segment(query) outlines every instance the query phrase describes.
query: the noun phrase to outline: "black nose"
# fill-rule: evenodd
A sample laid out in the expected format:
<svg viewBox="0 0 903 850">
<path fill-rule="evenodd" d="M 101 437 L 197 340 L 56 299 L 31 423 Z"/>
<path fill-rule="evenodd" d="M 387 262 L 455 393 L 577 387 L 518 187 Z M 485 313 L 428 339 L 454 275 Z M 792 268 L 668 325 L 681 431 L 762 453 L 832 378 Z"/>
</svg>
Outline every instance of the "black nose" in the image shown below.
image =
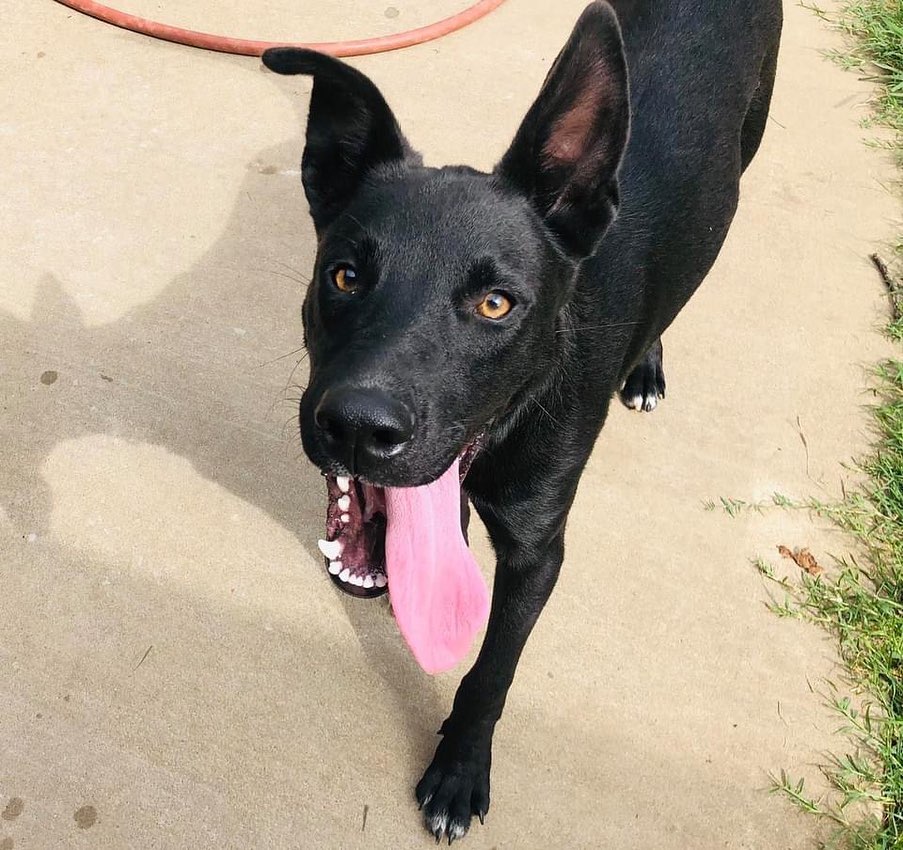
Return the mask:
<svg viewBox="0 0 903 850">
<path fill-rule="evenodd" d="M 365 469 L 374 463 L 397 455 L 412 438 L 414 427 L 414 416 L 405 404 L 381 391 L 373 389 L 347 387 L 330 389 L 323 396 L 315 412 L 315 422 L 323 433 L 328 447 L 353 473 Z"/>
</svg>

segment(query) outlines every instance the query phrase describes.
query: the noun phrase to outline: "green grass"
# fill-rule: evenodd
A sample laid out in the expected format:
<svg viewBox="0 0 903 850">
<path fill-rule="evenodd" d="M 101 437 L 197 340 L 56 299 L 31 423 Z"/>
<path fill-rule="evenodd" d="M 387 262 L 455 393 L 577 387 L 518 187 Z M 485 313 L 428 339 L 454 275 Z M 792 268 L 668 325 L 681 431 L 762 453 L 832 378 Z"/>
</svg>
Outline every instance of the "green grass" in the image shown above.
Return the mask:
<svg viewBox="0 0 903 850">
<path fill-rule="evenodd" d="M 861 546 L 861 557 L 848 556 L 818 578 L 803 574 L 798 582 L 779 578 L 767 560 L 756 560 L 756 566 L 774 587 L 770 609 L 779 616 L 801 618 L 825 627 L 835 636 L 849 675 L 845 685 L 857 696 L 854 700 L 835 683 L 826 683 L 822 697 L 842 720 L 841 728 L 850 745 L 848 753 L 829 756 L 821 768 L 833 792 L 822 799 L 809 796 L 802 779 L 794 779 L 784 770 L 772 777 L 773 790 L 786 796 L 803 810 L 827 818 L 837 826 L 827 846 L 870 850 L 903 848 L 903 362 L 889 362 L 880 367 L 876 380 L 881 399 L 874 409 L 878 439 L 872 454 L 859 465 L 868 475 L 868 483 L 838 503 L 794 502 L 778 494 L 765 505 L 749 505 L 748 509 L 771 507 L 804 508 L 829 518 L 853 535 Z M 725 500 L 724 511 L 733 513 L 735 500 Z"/>
<path fill-rule="evenodd" d="M 774 508 L 806 510 L 832 520 L 858 541 L 860 556 L 849 555 L 815 577 L 802 573 L 798 581 L 781 578 L 765 558 L 753 562 L 772 587 L 769 609 L 777 616 L 807 620 L 828 630 L 836 637 L 848 674 L 844 683 L 826 682 L 820 696 L 839 717 L 849 748 L 844 754 L 829 754 L 820 766 L 832 792 L 817 798 L 808 793 L 804 781 L 783 770 L 771 776 L 773 791 L 789 799 L 802 810 L 827 820 L 835 827 L 825 847 L 853 850 L 887 850 L 903 848 L 903 362 L 888 361 L 876 370 L 875 383 L 880 400 L 874 408 L 876 443 L 871 455 L 858 464 L 868 477 L 863 488 L 847 493 L 842 502 L 828 503 L 814 499 L 799 501 L 778 493 L 757 504 L 724 498 L 706 504 L 707 509 L 720 509 L 732 517 L 742 512 L 762 512 Z"/>
<path fill-rule="evenodd" d="M 869 143 L 893 151 L 899 165 L 903 168 L 903 2 L 899 0 L 857 0 L 847 3 L 838 17 L 834 17 L 816 5 L 801 0 L 800 5 L 812 11 L 822 19 L 833 23 L 848 36 L 848 49 L 827 51 L 827 55 L 843 67 L 860 72 L 864 78 L 876 84 L 872 113 L 864 123 L 871 126 L 880 125 L 892 131 L 891 139 Z M 892 317 L 887 329 L 888 335 L 896 341 L 903 342 L 903 288 L 899 273 L 903 265 L 903 234 L 891 248 L 890 265 L 897 273 L 892 280 L 884 279 L 889 289 Z"/>
<path fill-rule="evenodd" d="M 873 72 L 872 77 L 878 84 L 878 95 L 876 99 L 874 120 L 899 132 L 903 131 L 903 5 L 897 0 L 861 0 L 846 5 L 838 23 L 851 38 L 852 50 L 846 55 L 861 66 Z"/>
<path fill-rule="evenodd" d="M 803 618 L 829 630 L 836 639 L 849 676 L 842 686 L 828 682 L 821 696 L 839 717 L 850 750 L 842 755 L 829 755 L 821 767 L 832 791 L 816 799 L 808 792 L 802 779 L 796 779 L 784 770 L 772 776 L 773 788 L 805 811 L 826 819 L 836 827 L 825 847 L 859 850 L 903 850 L 903 358 L 882 362 L 875 370 L 874 445 L 871 454 L 857 464 L 866 475 L 863 486 L 832 505 L 812 499 L 797 503 L 777 493 L 765 504 L 748 504 L 736 499 L 720 499 L 720 507 L 731 515 L 750 509 L 801 507 L 830 518 L 856 539 L 858 556 L 849 555 L 820 577 L 802 574 L 798 582 L 779 578 L 770 564 L 760 559 L 755 564 L 773 588 L 771 610 L 781 616 Z M 903 168 L 903 0 L 856 0 L 846 4 L 836 18 L 813 6 L 807 7 L 841 28 L 849 37 L 847 51 L 831 55 L 846 67 L 855 68 L 877 84 L 872 123 L 891 129 L 892 140 L 880 144 L 893 150 Z M 890 268 L 884 275 L 890 302 L 888 337 L 903 343 L 903 293 L 899 273 L 903 260 L 903 233 L 887 261 Z"/>
<path fill-rule="evenodd" d="M 828 55 L 844 67 L 866 71 L 866 78 L 876 82 L 877 95 L 875 99 L 873 114 L 868 122 L 882 124 L 899 132 L 903 129 L 903 14 L 899 0 L 859 0 L 845 4 L 839 16 L 835 17 L 814 3 L 800 2 L 801 6 L 815 13 L 818 17 L 835 25 L 849 36 L 847 49 L 827 51 Z M 895 146 L 900 154 L 899 145 Z"/>
</svg>

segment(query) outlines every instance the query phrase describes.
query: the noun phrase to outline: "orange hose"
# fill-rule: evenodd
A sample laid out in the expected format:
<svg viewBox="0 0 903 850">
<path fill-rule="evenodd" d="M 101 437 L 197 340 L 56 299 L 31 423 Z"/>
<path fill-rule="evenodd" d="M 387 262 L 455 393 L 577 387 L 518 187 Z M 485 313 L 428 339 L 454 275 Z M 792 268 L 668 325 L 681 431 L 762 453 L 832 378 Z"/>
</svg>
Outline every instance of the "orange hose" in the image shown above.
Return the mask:
<svg viewBox="0 0 903 850">
<path fill-rule="evenodd" d="M 279 46 L 291 46 L 304 47 L 339 57 L 364 55 L 399 49 L 436 39 L 469 25 L 497 8 L 505 0 L 480 0 L 460 13 L 422 27 L 386 36 L 346 41 L 300 44 L 268 42 L 234 38 L 184 29 L 142 18 L 110 8 L 92 0 L 56 0 L 61 4 L 107 23 L 135 32 L 176 43 L 204 49 L 242 55 L 258 56 L 266 49 Z"/>
</svg>

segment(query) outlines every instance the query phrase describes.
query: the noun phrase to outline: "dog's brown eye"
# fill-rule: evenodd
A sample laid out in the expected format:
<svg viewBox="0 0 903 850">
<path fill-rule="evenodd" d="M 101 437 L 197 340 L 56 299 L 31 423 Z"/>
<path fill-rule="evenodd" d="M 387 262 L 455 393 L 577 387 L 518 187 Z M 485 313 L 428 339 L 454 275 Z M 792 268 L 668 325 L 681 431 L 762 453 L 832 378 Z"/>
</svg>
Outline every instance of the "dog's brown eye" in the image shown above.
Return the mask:
<svg viewBox="0 0 903 850">
<path fill-rule="evenodd" d="M 501 319 L 509 313 L 513 307 L 513 303 L 509 297 L 500 291 L 491 291 L 484 296 L 482 300 L 477 306 L 477 312 L 485 318 L 495 320 Z"/>
<path fill-rule="evenodd" d="M 357 275 L 353 268 L 349 266 L 338 266 L 332 272 L 332 278 L 336 288 L 345 293 L 354 293 L 359 289 L 359 285 L 357 281 Z"/>
</svg>

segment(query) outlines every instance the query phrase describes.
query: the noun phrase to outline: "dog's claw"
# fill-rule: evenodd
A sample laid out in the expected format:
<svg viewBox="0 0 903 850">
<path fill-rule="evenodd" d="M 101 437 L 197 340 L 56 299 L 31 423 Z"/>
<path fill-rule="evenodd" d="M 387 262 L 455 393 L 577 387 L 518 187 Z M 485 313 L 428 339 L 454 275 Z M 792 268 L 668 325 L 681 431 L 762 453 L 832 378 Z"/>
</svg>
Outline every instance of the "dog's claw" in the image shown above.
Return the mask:
<svg viewBox="0 0 903 850">
<path fill-rule="evenodd" d="M 473 817 L 478 817 L 483 824 L 489 804 L 489 751 L 470 745 L 467 749 L 468 759 L 455 759 L 460 742 L 447 736 L 439 748 L 433 762 L 415 789 L 415 795 L 423 812 L 426 829 L 438 841 L 444 836 L 450 845 L 467 834 Z"/>
<path fill-rule="evenodd" d="M 619 392 L 619 396 L 626 407 L 637 411 L 652 412 L 657 406 L 659 400 L 665 398 L 666 385 L 662 362 L 662 348 L 659 340 L 646 354 L 640 362 L 627 377 Z"/>
<path fill-rule="evenodd" d="M 485 824 L 485 812 L 481 811 L 477 813 L 481 826 Z"/>
</svg>

